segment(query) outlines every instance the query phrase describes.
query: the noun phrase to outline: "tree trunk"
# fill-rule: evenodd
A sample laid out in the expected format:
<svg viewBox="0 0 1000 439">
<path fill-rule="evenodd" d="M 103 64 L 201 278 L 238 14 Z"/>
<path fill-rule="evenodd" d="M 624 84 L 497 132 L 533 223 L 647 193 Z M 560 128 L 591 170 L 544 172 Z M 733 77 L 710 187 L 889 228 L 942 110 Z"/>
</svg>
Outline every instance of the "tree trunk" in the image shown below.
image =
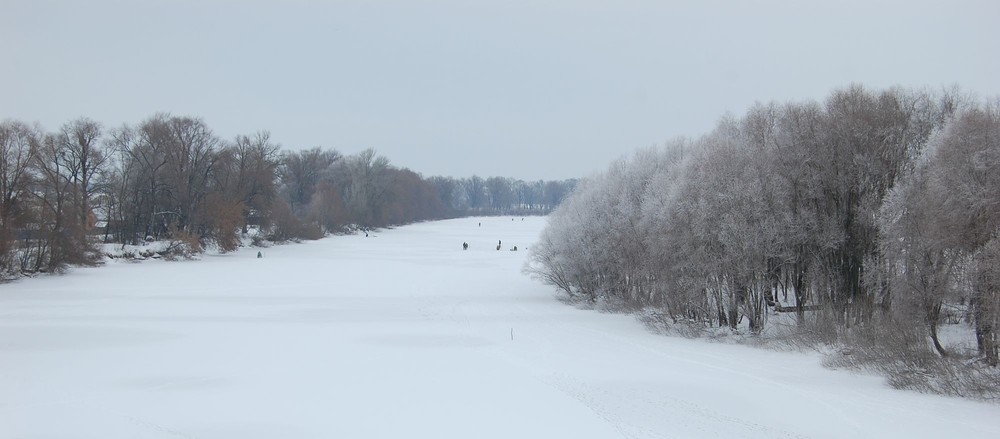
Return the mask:
<svg viewBox="0 0 1000 439">
<path fill-rule="evenodd" d="M 977 340 L 979 343 L 980 353 L 984 355 L 988 364 L 992 367 L 997 367 L 998 363 L 998 353 L 995 333 L 991 325 L 984 325 L 977 329 Z"/>
<path fill-rule="evenodd" d="M 796 317 L 797 325 L 801 327 L 805 324 L 804 309 L 805 303 L 806 301 L 804 283 L 804 275 L 798 268 L 796 262 L 796 268 L 794 286 Z"/>
<path fill-rule="evenodd" d="M 941 357 L 948 357 L 948 353 L 941 344 L 938 337 L 937 328 L 937 324 L 932 324 L 929 326 L 930 332 L 930 336 L 932 340 L 935 349 Z"/>
<path fill-rule="evenodd" d="M 941 344 L 939 340 L 937 329 L 939 323 L 942 304 L 941 301 L 927 305 L 926 309 L 926 321 L 928 325 L 929 333 L 935 349 L 941 357 L 947 357 L 949 356 L 947 352 Z"/>
</svg>

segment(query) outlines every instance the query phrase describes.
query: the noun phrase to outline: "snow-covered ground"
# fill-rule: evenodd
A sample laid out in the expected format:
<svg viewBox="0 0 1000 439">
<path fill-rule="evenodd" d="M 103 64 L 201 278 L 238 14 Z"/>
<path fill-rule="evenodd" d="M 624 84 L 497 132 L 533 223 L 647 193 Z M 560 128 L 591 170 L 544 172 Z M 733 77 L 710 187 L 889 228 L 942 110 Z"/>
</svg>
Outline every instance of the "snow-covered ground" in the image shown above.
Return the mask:
<svg viewBox="0 0 1000 439">
<path fill-rule="evenodd" d="M 181 262 L 114 262 L 102 267 L 0 285 L 0 438 L 699 438 L 920 438 L 996 438 L 1000 433 L 1000 406 L 892 390 L 879 378 L 823 369 L 818 355 L 777 352 L 649 334 L 633 317 L 575 309 L 558 302 L 549 288 L 521 274 L 527 251 L 544 225 L 542 218 L 481 218 L 426 223 L 360 236 L 338 236 L 315 242 L 271 247 L 257 260 L 257 249 Z"/>
</svg>

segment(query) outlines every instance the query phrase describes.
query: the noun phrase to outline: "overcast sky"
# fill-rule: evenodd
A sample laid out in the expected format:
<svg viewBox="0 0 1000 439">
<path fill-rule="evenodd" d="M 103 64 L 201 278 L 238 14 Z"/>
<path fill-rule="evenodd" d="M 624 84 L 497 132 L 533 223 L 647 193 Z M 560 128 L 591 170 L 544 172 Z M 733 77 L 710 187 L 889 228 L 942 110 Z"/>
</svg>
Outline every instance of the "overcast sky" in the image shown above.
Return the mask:
<svg viewBox="0 0 1000 439">
<path fill-rule="evenodd" d="M 955 84 L 986 97 L 1000 95 L 1000 2 L 995 0 L 907 1 L 864 0 L 790 1 L 669 1 L 509 0 L 485 2 L 465 0 L 330 1 L 94 0 L 82 1 L 0 0 L 0 117 L 39 123 L 49 131 L 83 115 L 111 127 L 138 122 L 158 112 L 201 117 L 223 139 L 267 129 L 286 150 L 320 146 L 351 154 L 371 146 L 397 164 L 429 176 L 501 175 L 531 180 L 586 177 L 622 155 L 681 136 L 696 137 L 709 131 L 724 113 L 741 114 L 756 101 L 821 100 L 832 90 L 856 82 L 876 89 L 897 85 L 935 90 Z"/>
</svg>

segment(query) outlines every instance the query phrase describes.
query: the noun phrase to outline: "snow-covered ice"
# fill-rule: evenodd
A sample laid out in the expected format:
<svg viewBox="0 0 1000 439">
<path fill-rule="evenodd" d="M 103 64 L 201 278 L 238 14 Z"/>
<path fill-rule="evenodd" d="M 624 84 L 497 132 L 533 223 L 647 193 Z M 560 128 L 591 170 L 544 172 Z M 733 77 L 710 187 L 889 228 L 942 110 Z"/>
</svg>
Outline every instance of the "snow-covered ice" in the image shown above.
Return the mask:
<svg viewBox="0 0 1000 439">
<path fill-rule="evenodd" d="M 552 290 L 521 273 L 527 252 L 544 224 L 544 218 L 466 218 L 420 224 L 374 233 L 266 248 L 258 260 L 256 248 L 184 262 L 113 262 L 103 267 L 73 270 L 69 275 L 36 278 L 0 285 L 0 437 L 5 438 L 645 438 L 945 438 L 996 438 L 1000 433 L 1000 406 L 888 389 L 880 378 L 824 369 L 816 354 L 786 353 L 653 335 L 632 317 L 577 309 L 557 301 Z"/>
</svg>

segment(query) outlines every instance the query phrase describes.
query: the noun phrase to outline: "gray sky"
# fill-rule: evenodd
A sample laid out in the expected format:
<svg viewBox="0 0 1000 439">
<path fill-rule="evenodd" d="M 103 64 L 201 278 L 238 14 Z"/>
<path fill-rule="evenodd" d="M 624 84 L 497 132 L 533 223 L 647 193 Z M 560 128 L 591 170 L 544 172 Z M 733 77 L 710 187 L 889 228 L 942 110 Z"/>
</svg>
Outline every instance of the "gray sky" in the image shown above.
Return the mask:
<svg viewBox="0 0 1000 439">
<path fill-rule="evenodd" d="M 110 126 L 138 122 L 158 112 L 202 117 L 223 139 L 266 129 L 286 150 L 328 146 L 348 155 L 372 146 L 394 163 L 427 175 L 501 175 L 531 180 L 582 177 L 602 169 L 618 156 L 680 136 L 698 136 L 709 131 L 725 112 L 740 114 L 756 101 L 822 99 L 833 89 L 857 82 L 873 88 L 900 86 L 935 89 L 955 84 L 986 97 L 1000 94 L 1000 3 L 995 0 L 921 1 L 885 0 L 769 1 L 509 0 L 485 2 L 465 0 L 326 1 L 100 0 L 80 1 L 0 0 L 0 117 L 38 122 L 49 131 L 84 115 Z"/>
</svg>

